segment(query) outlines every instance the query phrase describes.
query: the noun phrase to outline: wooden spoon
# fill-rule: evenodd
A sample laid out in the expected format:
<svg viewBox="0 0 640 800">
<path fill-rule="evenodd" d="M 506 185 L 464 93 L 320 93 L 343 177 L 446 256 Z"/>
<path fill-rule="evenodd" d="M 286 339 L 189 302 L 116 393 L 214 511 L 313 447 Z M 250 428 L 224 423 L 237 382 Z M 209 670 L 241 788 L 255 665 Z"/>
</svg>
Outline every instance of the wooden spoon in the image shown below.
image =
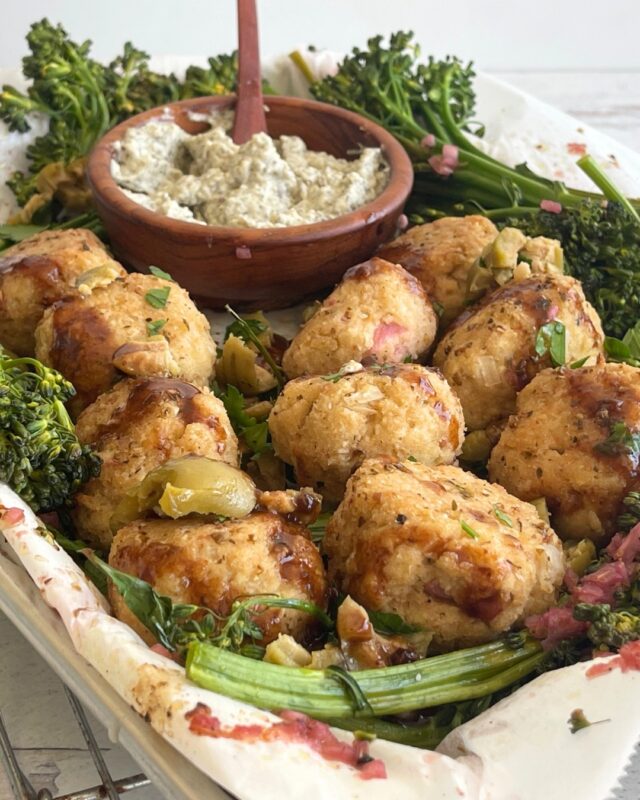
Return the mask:
<svg viewBox="0 0 640 800">
<path fill-rule="evenodd" d="M 242 144 L 251 138 L 255 133 L 266 132 L 266 121 L 263 100 L 259 48 L 256 4 L 255 0 L 237 0 L 238 34 L 238 59 L 239 63 L 237 89 L 237 99 L 232 137 L 235 144 Z"/>
</svg>

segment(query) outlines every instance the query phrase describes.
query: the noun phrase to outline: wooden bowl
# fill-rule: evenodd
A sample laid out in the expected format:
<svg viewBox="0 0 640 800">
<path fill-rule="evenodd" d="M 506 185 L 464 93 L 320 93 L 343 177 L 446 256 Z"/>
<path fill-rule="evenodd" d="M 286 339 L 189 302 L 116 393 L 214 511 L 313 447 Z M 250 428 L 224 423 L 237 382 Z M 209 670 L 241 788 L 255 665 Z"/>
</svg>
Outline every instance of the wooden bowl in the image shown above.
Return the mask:
<svg viewBox="0 0 640 800">
<path fill-rule="evenodd" d="M 381 244 L 392 237 L 413 183 L 412 163 L 401 144 L 379 126 L 351 112 L 326 104 L 292 97 L 266 97 L 268 133 L 275 138 L 283 134 L 300 136 L 312 150 L 323 150 L 337 157 L 347 157 L 358 145 L 381 146 L 390 165 L 390 179 L 386 188 L 374 201 L 348 214 L 319 223 L 282 228 L 254 229 L 200 225 L 172 219 L 146 209 L 126 197 L 112 177 L 110 167 L 114 145 L 130 127 L 141 125 L 170 111 L 175 122 L 191 134 L 207 130 L 207 124 L 193 121 L 191 114 L 232 107 L 236 98 L 227 96 L 183 100 L 136 115 L 112 129 L 96 144 L 89 158 L 87 173 L 97 210 L 107 230 L 115 255 L 129 267 L 145 272 L 151 264 L 168 271 L 203 307 L 221 308 L 227 303 L 238 309 L 269 309 L 288 306 L 333 286 L 349 267 L 370 257 Z"/>
</svg>

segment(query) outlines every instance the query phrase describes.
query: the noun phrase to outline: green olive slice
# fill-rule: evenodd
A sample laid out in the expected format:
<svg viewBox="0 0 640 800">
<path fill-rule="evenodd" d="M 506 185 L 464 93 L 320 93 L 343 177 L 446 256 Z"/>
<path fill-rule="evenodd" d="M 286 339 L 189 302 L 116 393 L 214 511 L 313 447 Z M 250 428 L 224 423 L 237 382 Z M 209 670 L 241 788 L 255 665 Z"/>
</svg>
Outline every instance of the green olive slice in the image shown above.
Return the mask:
<svg viewBox="0 0 640 800">
<path fill-rule="evenodd" d="M 202 456 L 188 455 L 170 460 L 148 473 L 140 484 L 128 491 L 116 507 L 110 522 L 113 532 L 154 508 L 164 515 L 175 519 L 192 513 L 207 514 L 237 518 L 247 516 L 253 509 L 256 502 L 256 488 L 251 478 L 239 469 L 228 464 Z"/>
</svg>

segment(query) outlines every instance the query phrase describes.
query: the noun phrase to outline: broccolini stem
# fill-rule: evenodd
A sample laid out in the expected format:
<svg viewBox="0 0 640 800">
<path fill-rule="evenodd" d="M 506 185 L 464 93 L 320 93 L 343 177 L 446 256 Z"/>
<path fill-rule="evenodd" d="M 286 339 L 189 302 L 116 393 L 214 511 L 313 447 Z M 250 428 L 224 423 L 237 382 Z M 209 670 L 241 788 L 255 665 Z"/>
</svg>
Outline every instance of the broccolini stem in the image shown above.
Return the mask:
<svg viewBox="0 0 640 800">
<path fill-rule="evenodd" d="M 353 675 L 375 716 L 395 714 L 483 697 L 507 687 L 534 671 L 545 657 L 538 642 L 529 638 L 515 648 L 502 641 L 466 649 L 400 666 L 361 671 Z M 279 666 L 250 660 L 203 642 L 193 642 L 189 648 L 186 667 L 188 677 L 197 684 L 222 694 L 272 710 L 292 709 L 323 720 L 354 717 L 353 705 L 344 688 L 322 670 Z"/>
<path fill-rule="evenodd" d="M 587 154 L 578 159 L 577 164 L 580 168 L 593 182 L 602 192 L 607 199 L 620 203 L 625 209 L 636 221 L 640 226 L 640 216 L 636 209 L 626 196 L 622 193 L 600 167 L 591 155 Z"/>
<path fill-rule="evenodd" d="M 315 79 L 307 63 L 301 53 L 297 50 L 289 53 L 289 58 L 299 70 L 309 84 L 313 83 Z"/>
<path fill-rule="evenodd" d="M 438 725 L 433 717 L 424 723 L 413 725 L 404 725 L 373 717 L 366 718 L 360 717 L 342 717 L 323 720 L 328 724 L 335 727 L 356 732 L 362 731 L 382 739 L 425 749 L 435 749 L 454 726 L 450 725 Z"/>
</svg>

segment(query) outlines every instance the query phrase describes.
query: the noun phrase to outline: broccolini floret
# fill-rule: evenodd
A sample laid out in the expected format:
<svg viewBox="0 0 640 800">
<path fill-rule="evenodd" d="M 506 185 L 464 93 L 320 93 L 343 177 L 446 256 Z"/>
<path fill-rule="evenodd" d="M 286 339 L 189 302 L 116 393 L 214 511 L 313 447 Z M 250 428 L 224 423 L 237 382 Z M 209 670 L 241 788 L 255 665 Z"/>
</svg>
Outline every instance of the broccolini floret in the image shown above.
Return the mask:
<svg viewBox="0 0 640 800">
<path fill-rule="evenodd" d="M 85 481 L 99 473 L 101 460 L 86 446 L 79 443 L 64 403 L 76 393 L 71 384 L 59 373 L 30 358 L 13 359 L 0 349 L 0 480 L 6 483 L 15 491 L 36 511 L 49 511 L 66 504 L 72 495 Z"/>
<path fill-rule="evenodd" d="M 575 619 L 590 623 L 586 634 L 590 640 L 597 648 L 617 650 L 629 642 L 640 639 L 640 616 L 632 610 L 624 609 L 613 609 L 607 604 L 597 604 L 579 603 L 574 608 L 573 614 Z"/>
</svg>

